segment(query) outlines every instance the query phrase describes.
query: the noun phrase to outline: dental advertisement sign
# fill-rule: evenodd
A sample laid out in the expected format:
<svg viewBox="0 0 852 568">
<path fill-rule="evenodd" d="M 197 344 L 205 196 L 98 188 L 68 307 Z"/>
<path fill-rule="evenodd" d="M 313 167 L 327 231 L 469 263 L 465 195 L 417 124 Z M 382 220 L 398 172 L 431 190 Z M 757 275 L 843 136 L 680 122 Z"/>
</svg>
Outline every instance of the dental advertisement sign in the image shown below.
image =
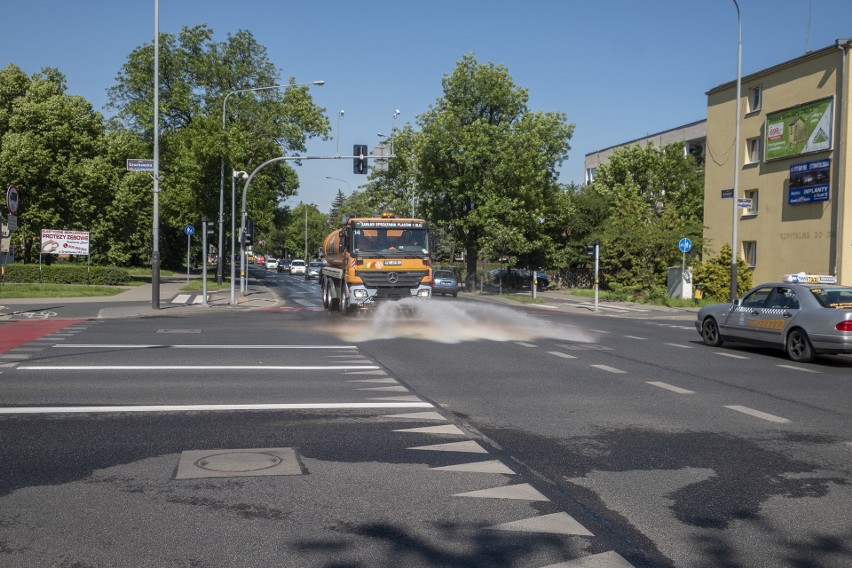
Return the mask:
<svg viewBox="0 0 852 568">
<path fill-rule="evenodd" d="M 833 98 L 829 97 L 766 115 L 766 129 L 765 160 L 767 161 L 832 149 Z"/>
<path fill-rule="evenodd" d="M 824 159 L 805 163 L 791 164 L 790 169 L 788 203 L 792 205 L 822 201 L 828 201 L 830 194 L 830 159 Z"/>
<path fill-rule="evenodd" d="M 41 233 L 41 253 L 48 254 L 89 255 L 89 243 L 90 235 L 88 231 L 71 231 L 42 229 Z"/>
</svg>

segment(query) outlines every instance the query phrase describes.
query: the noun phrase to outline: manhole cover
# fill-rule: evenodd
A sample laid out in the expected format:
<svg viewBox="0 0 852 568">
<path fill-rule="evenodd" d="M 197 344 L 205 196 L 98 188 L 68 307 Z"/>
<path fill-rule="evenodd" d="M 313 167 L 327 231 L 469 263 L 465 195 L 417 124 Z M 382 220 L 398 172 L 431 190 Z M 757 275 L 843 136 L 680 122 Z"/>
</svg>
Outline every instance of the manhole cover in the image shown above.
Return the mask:
<svg viewBox="0 0 852 568">
<path fill-rule="evenodd" d="M 259 448 L 251 449 L 192 450 L 182 452 L 175 479 L 186 479 L 218 477 L 268 476 L 285 475 L 303 475 L 303 471 L 294 448 Z"/>
</svg>

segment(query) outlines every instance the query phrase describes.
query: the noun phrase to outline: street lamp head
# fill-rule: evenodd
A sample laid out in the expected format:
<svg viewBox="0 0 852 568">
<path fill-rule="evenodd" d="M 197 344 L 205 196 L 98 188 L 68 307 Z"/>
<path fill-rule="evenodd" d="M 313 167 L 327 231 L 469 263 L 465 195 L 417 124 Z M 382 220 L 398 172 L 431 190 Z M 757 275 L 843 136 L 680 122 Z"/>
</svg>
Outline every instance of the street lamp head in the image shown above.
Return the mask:
<svg viewBox="0 0 852 568">
<path fill-rule="evenodd" d="M 319 86 L 323 86 L 325 83 L 325 81 L 323 80 L 316 80 L 318 81 L 313 81 L 311 84 Z"/>
<path fill-rule="evenodd" d="M 383 138 L 387 138 L 387 135 L 385 133 L 379 132 L 378 131 L 377 136 Z"/>
<path fill-rule="evenodd" d="M 342 119 L 344 118 L 345 110 L 341 109 L 339 112 L 339 118 Z"/>
<path fill-rule="evenodd" d="M 397 109 L 393 112 L 393 116 L 394 120 L 400 113 L 400 110 L 398 109 Z"/>
<path fill-rule="evenodd" d="M 246 171 L 241 171 L 233 170 L 233 177 L 245 180 L 248 179 L 249 175 Z"/>
</svg>

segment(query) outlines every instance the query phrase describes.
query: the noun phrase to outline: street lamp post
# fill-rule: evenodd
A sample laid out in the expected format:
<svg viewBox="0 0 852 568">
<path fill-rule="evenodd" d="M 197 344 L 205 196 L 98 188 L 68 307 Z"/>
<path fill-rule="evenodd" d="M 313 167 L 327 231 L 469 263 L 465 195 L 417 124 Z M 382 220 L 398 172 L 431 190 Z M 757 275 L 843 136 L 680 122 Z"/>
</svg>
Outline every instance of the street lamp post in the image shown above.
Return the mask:
<svg viewBox="0 0 852 568">
<path fill-rule="evenodd" d="M 235 253 L 235 215 L 232 213 L 236 210 L 235 189 L 235 182 L 238 177 L 244 180 L 248 180 L 248 173 L 242 171 L 232 170 L 232 198 L 231 203 L 232 207 L 231 224 L 231 247 L 229 252 L 230 258 L 231 273 L 230 286 L 230 299 L 229 304 L 232 305 L 236 304 L 235 297 L 235 280 L 236 280 L 234 259 Z M 221 251 L 220 258 L 221 260 Z"/>
<path fill-rule="evenodd" d="M 159 0 L 155 0 L 154 61 L 154 108 L 153 141 L 153 196 L 152 249 L 151 261 L 152 265 L 152 309 L 158 310 L 160 306 L 160 265 L 159 234 L 159 101 Z"/>
<path fill-rule="evenodd" d="M 733 0 L 737 12 L 738 30 L 736 101 L 736 111 L 734 157 L 734 173 L 732 215 L 732 247 L 731 266 L 730 299 L 733 303 L 737 298 L 737 276 L 738 246 L 737 225 L 739 212 L 738 201 L 740 138 L 741 108 L 741 70 L 742 48 L 741 13 L 737 0 Z"/>
<path fill-rule="evenodd" d="M 226 133 L 226 105 L 229 97 L 234 94 L 279 89 L 286 89 L 291 87 L 316 85 L 321 86 L 325 84 L 324 80 L 311 81 L 313 82 L 278 85 L 241 89 L 231 91 L 226 94 L 223 101 L 222 119 L 223 141 L 223 149 L 221 157 L 220 168 L 219 239 L 219 250 L 220 262 L 217 268 L 217 283 L 221 284 L 223 279 L 224 269 L 221 259 L 224 242 L 223 232 L 224 218 L 224 186 L 225 164 L 224 134 Z M 232 217 L 235 212 L 232 209 Z"/>
</svg>

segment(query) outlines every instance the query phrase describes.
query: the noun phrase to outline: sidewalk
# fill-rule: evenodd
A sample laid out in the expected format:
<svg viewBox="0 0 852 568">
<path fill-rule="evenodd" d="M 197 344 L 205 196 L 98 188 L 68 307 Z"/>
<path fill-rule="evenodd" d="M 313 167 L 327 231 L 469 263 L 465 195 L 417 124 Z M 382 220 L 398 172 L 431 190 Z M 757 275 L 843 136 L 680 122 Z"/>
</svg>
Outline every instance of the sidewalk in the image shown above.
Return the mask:
<svg viewBox="0 0 852 568">
<path fill-rule="evenodd" d="M 687 307 L 683 308 L 658 305 L 615 301 L 607 301 L 599 300 L 597 312 L 595 310 L 594 297 L 572 295 L 566 291 L 552 290 L 536 291 L 536 297 L 542 303 L 532 303 L 532 297 L 530 288 L 520 289 L 511 289 L 503 288 L 502 295 L 498 286 L 490 285 L 483 290 L 489 295 L 470 294 L 464 294 L 464 297 L 510 304 L 515 305 L 519 304 L 518 300 L 525 299 L 529 307 L 545 310 L 563 310 L 609 316 L 617 316 L 631 318 L 686 320 L 694 320 L 699 309 L 698 307 Z"/>
<path fill-rule="evenodd" d="M 186 314 L 212 308 L 221 309 L 254 309 L 274 307 L 283 303 L 280 298 L 255 280 L 249 278 L 245 295 L 240 294 L 238 281 L 235 290 L 235 303 L 230 305 L 230 287 L 208 292 L 208 304 L 206 308 L 201 301 L 189 304 L 185 302 L 173 303 L 174 299 L 181 296 L 201 296 L 201 292 L 182 292 L 187 283 L 186 275 L 161 277 L 159 289 L 159 309 L 153 309 L 153 285 L 149 283 L 131 287 L 116 295 L 102 296 L 52 298 L 24 298 L 0 299 L 0 303 L 7 305 L 44 305 L 55 304 L 59 301 L 64 304 L 81 304 L 85 303 L 98 304 L 102 306 L 98 311 L 98 318 L 149 317 L 164 315 Z M 200 275 L 190 275 L 190 279 L 198 279 Z"/>
</svg>

